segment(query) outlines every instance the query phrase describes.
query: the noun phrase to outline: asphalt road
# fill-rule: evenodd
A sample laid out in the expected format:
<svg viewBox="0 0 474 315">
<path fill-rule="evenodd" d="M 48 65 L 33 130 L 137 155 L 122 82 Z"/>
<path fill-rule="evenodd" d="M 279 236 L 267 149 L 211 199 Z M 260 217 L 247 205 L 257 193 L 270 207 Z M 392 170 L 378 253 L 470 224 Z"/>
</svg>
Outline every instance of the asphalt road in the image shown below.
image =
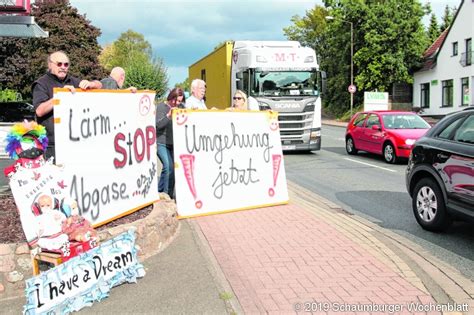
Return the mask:
<svg viewBox="0 0 474 315">
<path fill-rule="evenodd" d="M 285 154 L 285 166 L 288 179 L 330 200 L 350 212 L 362 216 L 415 242 L 427 249 L 435 256 L 450 264 L 474 281 L 474 224 L 462 222 L 455 222 L 451 228 L 444 233 L 438 234 L 425 231 L 415 221 L 411 206 L 411 199 L 406 191 L 405 182 L 406 161 L 393 165 L 385 163 L 381 157 L 372 154 L 360 153 L 355 156 L 349 156 L 345 151 L 344 128 L 324 125 L 322 132 L 322 150 L 308 154 L 300 153 Z"/>
</svg>

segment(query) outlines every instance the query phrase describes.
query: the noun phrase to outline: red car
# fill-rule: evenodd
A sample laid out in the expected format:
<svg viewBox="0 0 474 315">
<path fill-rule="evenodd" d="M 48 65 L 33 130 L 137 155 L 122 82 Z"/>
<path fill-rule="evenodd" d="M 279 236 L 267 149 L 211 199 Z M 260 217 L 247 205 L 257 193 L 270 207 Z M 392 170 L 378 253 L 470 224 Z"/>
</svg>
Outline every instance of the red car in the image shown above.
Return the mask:
<svg viewBox="0 0 474 315">
<path fill-rule="evenodd" d="M 359 150 L 382 155 L 387 163 L 394 163 L 400 158 L 408 158 L 410 154 L 412 147 L 416 140 L 421 137 L 430 129 L 430 125 L 422 118 L 413 112 L 395 111 L 370 111 L 366 112 L 361 112 L 354 115 L 347 126 L 345 139 L 346 143 L 346 150 L 348 154 L 356 154 Z"/>
</svg>

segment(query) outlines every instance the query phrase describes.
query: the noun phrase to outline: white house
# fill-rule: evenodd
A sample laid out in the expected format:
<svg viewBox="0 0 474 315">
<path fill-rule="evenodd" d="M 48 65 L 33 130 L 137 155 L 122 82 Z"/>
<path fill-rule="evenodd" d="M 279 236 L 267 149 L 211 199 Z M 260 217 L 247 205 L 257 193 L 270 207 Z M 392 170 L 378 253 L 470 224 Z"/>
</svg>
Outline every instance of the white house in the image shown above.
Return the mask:
<svg viewBox="0 0 474 315">
<path fill-rule="evenodd" d="M 423 68 L 414 73 L 413 94 L 413 106 L 421 108 L 421 115 L 432 116 L 443 116 L 449 113 L 460 110 L 470 105 L 474 105 L 474 80 L 473 47 L 472 40 L 474 36 L 474 0 L 462 0 L 449 28 L 445 30 L 424 54 L 424 63 Z"/>
</svg>

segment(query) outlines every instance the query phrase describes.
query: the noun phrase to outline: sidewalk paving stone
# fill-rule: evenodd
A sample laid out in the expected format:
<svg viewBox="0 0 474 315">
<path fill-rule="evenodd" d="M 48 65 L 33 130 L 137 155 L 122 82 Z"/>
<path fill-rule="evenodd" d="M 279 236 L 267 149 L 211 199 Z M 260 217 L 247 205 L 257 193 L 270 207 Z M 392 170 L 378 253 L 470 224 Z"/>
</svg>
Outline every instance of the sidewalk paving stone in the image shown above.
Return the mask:
<svg viewBox="0 0 474 315">
<path fill-rule="evenodd" d="M 404 307 L 410 303 L 436 303 L 430 294 L 419 289 L 404 278 L 402 272 L 397 272 L 369 250 L 373 244 L 364 248 L 349 234 L 343 232 L 325 221 L 329 215 L 321 218 L 301 206 L 298 199 L 298 204 L 291 202 L 287 205 L 224 214 L 198 218 L 196 220 L 209 243 L 211 249 L 219 248 L 214 254 L 223 272 L 233 289 L 245 313 L 266 312 L 295 313 L 295 303 L 372 303 L 380 302 L 386 305 L 400 305 Z M 366 237 L 361 241 L 370 243 L 375 241 Z M 378 256 L 383 257 L 390 253 L 385 253 Z M 251 260 L 247 255 L 253 253 Z M 387 249 L 380 244 L 379 248 Z M 263 282 L 264 289 L 260 288 Z"/>
</svg>

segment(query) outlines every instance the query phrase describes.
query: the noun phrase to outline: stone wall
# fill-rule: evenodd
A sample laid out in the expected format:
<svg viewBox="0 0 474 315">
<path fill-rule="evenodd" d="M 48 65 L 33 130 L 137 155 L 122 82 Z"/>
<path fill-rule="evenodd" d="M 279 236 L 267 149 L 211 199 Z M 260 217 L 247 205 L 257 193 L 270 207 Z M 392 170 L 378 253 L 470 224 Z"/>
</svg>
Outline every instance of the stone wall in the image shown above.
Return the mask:
<svg viewBox="0 0 474 315">
<path fill-rule="evenodd" d="M 177 218 L 176 205 L 174 201 L 170 200 L 168 196 L 164 194 L 160 194 L 160 201 L 154 204 L 152 211 L 144 218 L 131 223 L 122 225 L 99 231 L 99 237 L 101 242 L 108 240 L 130 229 L 135 229 L 136 237 L 136 243 L 139 248 L 138 255 L 140 262 L 160 252 L 173 240 L 179 229 L 179 222 Z M 28 246 L 25 242 L 18 244 L 0 244 L 0 300 L 24 295 L 25 280 L 32 277 L 32 263 Z"/>
</svg>

